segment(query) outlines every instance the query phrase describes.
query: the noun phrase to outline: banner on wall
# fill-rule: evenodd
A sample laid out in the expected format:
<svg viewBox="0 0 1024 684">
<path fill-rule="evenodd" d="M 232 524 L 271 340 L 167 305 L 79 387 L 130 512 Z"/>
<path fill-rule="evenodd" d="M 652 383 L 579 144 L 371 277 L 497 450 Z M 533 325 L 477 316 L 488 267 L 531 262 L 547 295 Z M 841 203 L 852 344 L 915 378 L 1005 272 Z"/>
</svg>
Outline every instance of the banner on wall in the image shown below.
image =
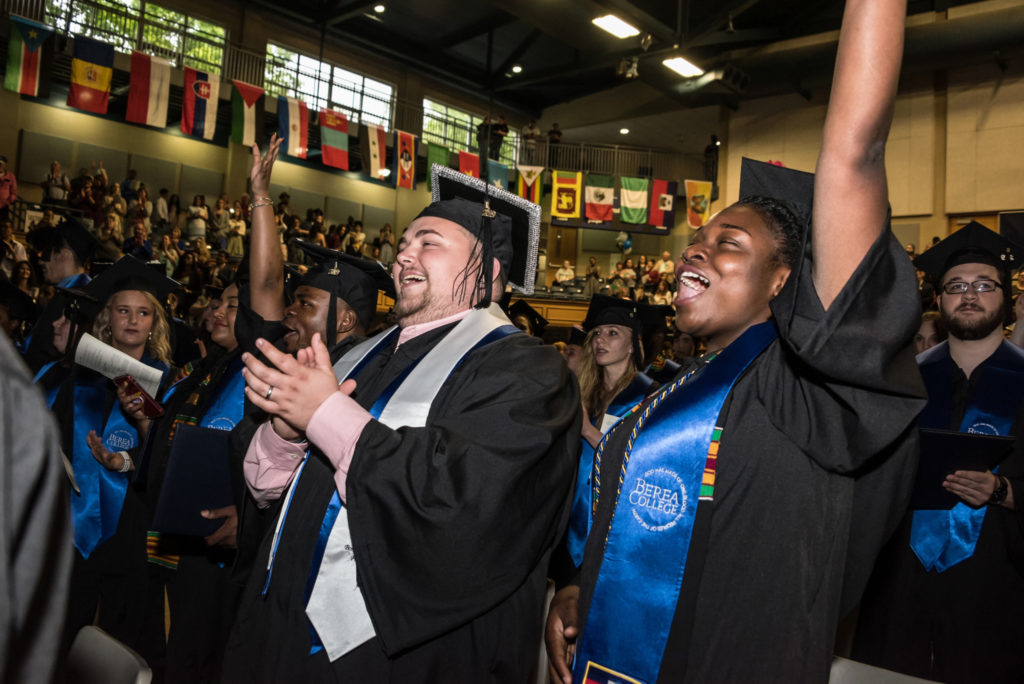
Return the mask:
<svg viewBox="0 0 1024 684">
<path fill-rule="evenodd" d="M 650 182 L 648 178 L 621 177 L 620 204 L 620 220 L 624 223 L 643 224 L 648 222 L 648 191 Z"/>
<path fill-rule="evenodd" d="M 432 191 L 431 175 L 430 170 L 433 165 L 436 164 L 447 167 L 450 161 L 450 153 L 449 149 L 443 146 L 432 143 L 427 143 L 427 174 L 426 174 L 428 189 Z"/>
<path fill-rule="evenodd" d="M 170 85 L 170 63 L 166 60 L 133 50 L 131 57 L 129 93 L 127 101 L 126 118 L 128 122 L 160 128 L 166 128 Z"/>
<path fill-rule="evenodd" d="M 219 104 L 219 94 L 220 80 L 219 76 L 200 71 L 190 67 L 185 67 L 184 79 L 181 129 L 184 133 L 211 141 L 215 134 L 217 109 Z"/>
<path fill-rule="evenodd" d="M 232 121 L 231 138 L 234 143 L 249 146 L 255 145 L 257 137 L 257 132 L 261 132 L 264 116 L 264 88 L 233 79 L 232 100 Z"/>
<path fill-rule="evenodd" d="M 365 137 L 363 141 L 363 171 L 373 179 L 385 180 L 389 171 L 384 164 L 386 152 L 386 134 L 383 128 L 374 124 L 364 123 L 363 128 L 365 132 Z"/>
<path fill-rule="evenodd" d="M 8 90 L 35 97 L 46 97 L 49 93 L 49 84 L 53 58 L 54 32 L 52 28 L 12 15 L 10 28 L 7 65 L 5 74 L 4 87 Z"/>
<path fill-rule="evenodd" d="M 349 138 L 348 134 L 349 126 L 346 115 L 342 112 L 329 109 L 322 109 L 319 115 L 322 161 L 325 165 L 345 170 L 349 170 Z"/>
<path fill-rule="evenodd" d="M 75 36 L 70 85 L 67 100 L 68 106 L 99 114 L 107 114 L 113 72 L 114 50 L 113 46 L 82 36 Z"/>
<path fill-rule="evenodd" d="M 710 181 L 685 180 L 687 203 L 687 220 L 690 227 L 699 228 L 708 220 L 710 212 L 712 185 Z"/>
<path fill-rule="evenodd" d="M 282 141 L 282 150 L 292 157 L 307 159 L 309 118 L 307 105 L 302 101 L 296 98 L 279 96 L 277 110 L 279 127 L 278 134 Z"/>
<path fill-rule="evenodd" d="M 488 159 L 488 183 L 506 191 L 509 185 L 509 169 L 507 165 L 494 160 Z"/>
<path fill-rule="evenodd" d="M 415 189 L 416 155 L 416 136 L 407 132 L 396 130 L 394 134 L 395 138 L 394 171 L 396 178 L 396 187 L 410 189 Z"/>
<path fill-rule="evenodd" d="M 581 213 L 582 172 L 552 171 L 552 186 L 551 213 L 552 217 L 564 219 L 579 218 Z"/>
<path fill-rule="evenodd" d="M 612 175 L 595 174 L 589 173 L 586 178 L 585 201 L 585 215 L 588 220 L 602 222 L 611 221 L 613 217 L 614 199 L 613 179 Z"/>
<path fill-rule="evenodd" d="M 461 172 L 474 177 L 479 178 L 480 174 L 480 159 L 478 155 L 463 151 L 459 151 L 459 169 Z"/>
<path fill-rule="evenodd" d="M 678 192 L 678 182 L 655 179 L 652 184 L 648 222 L 652 225 L 672 229 L 675 224 L 675 198 Z"/>
<path fill-rule="evenodd" d="M 517 174 L 516 193 L 520 196 L 536 204 L 540 204 L 542 197 L 542 184 L 540 180 L 544 167 L 542 166 L 517 165 Z"/>
</svg>

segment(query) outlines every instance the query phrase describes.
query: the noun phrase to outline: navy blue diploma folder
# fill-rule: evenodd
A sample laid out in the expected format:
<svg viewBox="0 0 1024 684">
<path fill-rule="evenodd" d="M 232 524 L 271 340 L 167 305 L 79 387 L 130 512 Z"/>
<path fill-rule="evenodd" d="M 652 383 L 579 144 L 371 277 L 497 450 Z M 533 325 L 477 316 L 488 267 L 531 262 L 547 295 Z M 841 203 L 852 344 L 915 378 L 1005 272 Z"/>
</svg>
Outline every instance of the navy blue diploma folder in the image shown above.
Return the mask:
<svg viewBox="0 0 1024 684">
<path fill-rule="evenodd" d="M 206 519 L 201 516 L 201 511 L 229 506 L 235 503 L 229 466 L 229 431 L 181 424 L 176 429 L 168 464 L 154 518 L 153 529 L 164 533 L 197 536 L 209 536 L 224 523 L 224 519 Z"/>
<path fill-rule="evenodd" d="M 916 482 L 911 499 L 910 508 L 915 510 L 936 509 L 950 509 L 962 500 L 942 486 L 946 476 L 958 470 L 973 471 L 983 471 L 990 470 L 999 464 L 1013 447 L 1016 438 L 961 432 L 930 429 L 920 429 L 920 457 Z"/>
</svg>

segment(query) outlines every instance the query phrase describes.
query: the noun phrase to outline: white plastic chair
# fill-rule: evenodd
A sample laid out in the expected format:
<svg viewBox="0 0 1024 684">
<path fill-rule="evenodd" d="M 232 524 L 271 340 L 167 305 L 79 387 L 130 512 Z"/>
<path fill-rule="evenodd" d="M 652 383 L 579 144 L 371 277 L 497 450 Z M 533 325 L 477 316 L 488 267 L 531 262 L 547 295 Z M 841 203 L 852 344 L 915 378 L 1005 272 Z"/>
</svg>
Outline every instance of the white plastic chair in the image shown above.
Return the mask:
<svg viewBox="0 0 1024 684">
<path fill-rule="evenodd" d="M 150 684 L 152 677 L 152 671 L 144 659 L 137 653 L 96 626 L 85 626 L 77 634 L 68 655 L 66 682 L 70 684 Z"/>
</svg>

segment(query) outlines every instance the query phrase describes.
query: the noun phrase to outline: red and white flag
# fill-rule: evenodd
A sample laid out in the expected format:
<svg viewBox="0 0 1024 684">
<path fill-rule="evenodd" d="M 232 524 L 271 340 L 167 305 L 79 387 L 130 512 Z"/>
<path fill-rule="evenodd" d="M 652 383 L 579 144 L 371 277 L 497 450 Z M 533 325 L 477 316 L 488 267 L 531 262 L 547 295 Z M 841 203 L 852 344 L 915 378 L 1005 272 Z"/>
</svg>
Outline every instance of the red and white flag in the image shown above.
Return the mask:
<svg viewBox="0 0 1024 684">
<path fill-rule="evenodd" d="M 166 128 L 169 97 L 170 75 L 170 66 L 169 61 L 133 50 L 131 58 L 130 82 L 126 113 L 126 121 L 161 128 Z"/>
<path fill-rule="evenodd" d="M 303 159 L 307 158 L 309 117 L 307 105 L 302 101 L 296 98 L 278 96 L 278 105 L 279 137 L 283 139 L 282 148 L 288 155 Z"/>
<path fill-rule="evenodd" d="M 390 169 L 385 165 L 386 145 L 386 134 L 383 128 L 374 124 L 364 123 L 366 138 L 363 151 L 364 171 L 373 179 L 384 180 L 390 173 Z"/>
</svg>

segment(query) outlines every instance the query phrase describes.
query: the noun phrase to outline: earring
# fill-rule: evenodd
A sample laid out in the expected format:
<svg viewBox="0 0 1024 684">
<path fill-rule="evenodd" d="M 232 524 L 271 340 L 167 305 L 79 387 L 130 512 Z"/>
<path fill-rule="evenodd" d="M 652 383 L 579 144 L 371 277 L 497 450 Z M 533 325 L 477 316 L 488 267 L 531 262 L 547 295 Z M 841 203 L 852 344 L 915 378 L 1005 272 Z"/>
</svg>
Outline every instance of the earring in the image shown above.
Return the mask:
<svg viewBox="0 0 1024 684">
<path fill-rule="evenodd" d="M 148 340 L 152 340 L 152 331 L 150 331 L 147 338 Z"/>
</svg>

